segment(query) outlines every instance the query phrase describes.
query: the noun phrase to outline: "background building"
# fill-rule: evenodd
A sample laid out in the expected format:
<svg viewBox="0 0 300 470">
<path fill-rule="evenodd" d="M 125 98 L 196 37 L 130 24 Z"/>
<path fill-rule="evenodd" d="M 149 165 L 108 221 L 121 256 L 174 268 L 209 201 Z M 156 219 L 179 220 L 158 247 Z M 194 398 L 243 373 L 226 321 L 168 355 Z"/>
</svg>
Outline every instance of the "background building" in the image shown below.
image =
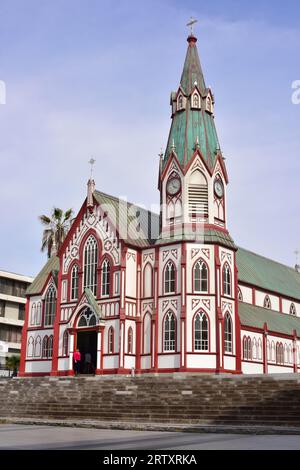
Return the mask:
<svg viewBox="0 0 300 470">
<path fill-rule="evenodd" d="M 20 354 L 22 329 L 24 323 L 26 299 L 25 295 L 27 287 L 32 283 L 33 278 L 4 271 L 0 271 L 0 366 L 4 366 L 6 357 L 15 354 Z"/>
</svg>

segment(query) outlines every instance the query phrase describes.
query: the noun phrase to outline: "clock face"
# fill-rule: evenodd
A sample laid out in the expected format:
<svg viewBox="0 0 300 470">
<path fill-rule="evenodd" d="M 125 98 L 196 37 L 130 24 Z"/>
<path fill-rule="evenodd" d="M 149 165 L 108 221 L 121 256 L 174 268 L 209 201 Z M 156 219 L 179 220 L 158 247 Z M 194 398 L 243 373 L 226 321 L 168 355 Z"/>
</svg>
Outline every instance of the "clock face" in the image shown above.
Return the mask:
<svg viewBox="0 0 300 470">
<path fill-rule="evenodd" d="M 224 187 L 222 181 L 218 179 L 218 180 L 215 181 L 214 185 L 214 189 L 215 193 L 218 198 L 222 198 L 224 194 Z"/>
<path fill-rule="evenodd" d="M 180 191 L 181 187 L 181 182 L 179 178 L 174 177 L 167 182 L 167 193 L 172 196 L 177 194 Z"/>
</svg>

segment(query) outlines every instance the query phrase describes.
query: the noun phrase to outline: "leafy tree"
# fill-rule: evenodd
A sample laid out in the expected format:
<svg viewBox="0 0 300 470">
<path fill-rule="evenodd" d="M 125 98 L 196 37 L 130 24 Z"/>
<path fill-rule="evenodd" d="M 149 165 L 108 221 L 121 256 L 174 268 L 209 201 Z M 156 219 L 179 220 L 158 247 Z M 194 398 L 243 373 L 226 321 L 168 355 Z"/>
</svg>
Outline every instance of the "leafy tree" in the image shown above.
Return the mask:
<svg viewBox="0 0 300 470">
<path fill-rule="evenodd" d="M 65 212 L 60 208 L 54 207 L 51 217 L 44 215 L 39 216 L 39 220 L 45 227 L 43 234 L 41 252 L 47 250 L 48 259 L 50 258 L 54 252 L 56 253 L 62 245 L 65 239 L 71 224 L 71 220 L 73 215 L 73 209 L 70 209 Z"/>
</svg>

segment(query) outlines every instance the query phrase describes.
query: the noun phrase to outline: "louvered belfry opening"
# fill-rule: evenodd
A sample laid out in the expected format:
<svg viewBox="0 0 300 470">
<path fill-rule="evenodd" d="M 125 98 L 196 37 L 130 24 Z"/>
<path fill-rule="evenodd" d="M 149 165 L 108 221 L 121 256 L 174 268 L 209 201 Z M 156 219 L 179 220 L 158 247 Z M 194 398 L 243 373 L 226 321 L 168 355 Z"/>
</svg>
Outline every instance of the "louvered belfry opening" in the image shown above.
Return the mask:
<svg viewBox="0 0 300 470">
<path fill-rule="evenodd" d="M 199 218 L 202 220 L 208 218 L 208 186 L 207 181 L 204 175 L 199 170 L 195 170 L 191 176 L 190 182 L 188 188 L 189 214 L 190 219 L 194 220 Z"/>
</svg>

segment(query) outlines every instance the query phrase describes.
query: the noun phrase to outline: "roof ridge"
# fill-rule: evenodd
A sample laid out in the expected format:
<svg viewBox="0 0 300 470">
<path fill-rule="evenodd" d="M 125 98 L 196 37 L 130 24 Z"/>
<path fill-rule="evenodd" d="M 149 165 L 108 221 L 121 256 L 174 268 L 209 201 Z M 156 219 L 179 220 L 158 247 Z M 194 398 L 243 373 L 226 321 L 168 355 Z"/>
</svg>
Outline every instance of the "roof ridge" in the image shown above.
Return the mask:
<svg viewBox="0 0 300 470">
<path fill-rule="evenodd" d="M 237 246 L 239 251 L 240 249 L 246 251 L 251 254 L 259 257 L 268 261 L 272 261 L 272 262 L 284 267 L 290 270 L 295 273 L 300 275 L 294 268 L 278 261 L 259 254 L 251 250 L 249 250 L 240 246 Z"/>
<path fill-rule="evenodd" d="M 148 209 L 146 209 L 142 207 L 141 206 L 131 202 L 109 194 L 102 191 L 100 191 L 96 189 L 95 192 L 97 192 L 97 193 L 115 200 L 116 201 L 121 201 L 133 206 L 134 206 L 137 208 L 152 214 L 156 216 L 157 217 L 159 217 L 159 214 L 152 211 Z"/>
</svg>

